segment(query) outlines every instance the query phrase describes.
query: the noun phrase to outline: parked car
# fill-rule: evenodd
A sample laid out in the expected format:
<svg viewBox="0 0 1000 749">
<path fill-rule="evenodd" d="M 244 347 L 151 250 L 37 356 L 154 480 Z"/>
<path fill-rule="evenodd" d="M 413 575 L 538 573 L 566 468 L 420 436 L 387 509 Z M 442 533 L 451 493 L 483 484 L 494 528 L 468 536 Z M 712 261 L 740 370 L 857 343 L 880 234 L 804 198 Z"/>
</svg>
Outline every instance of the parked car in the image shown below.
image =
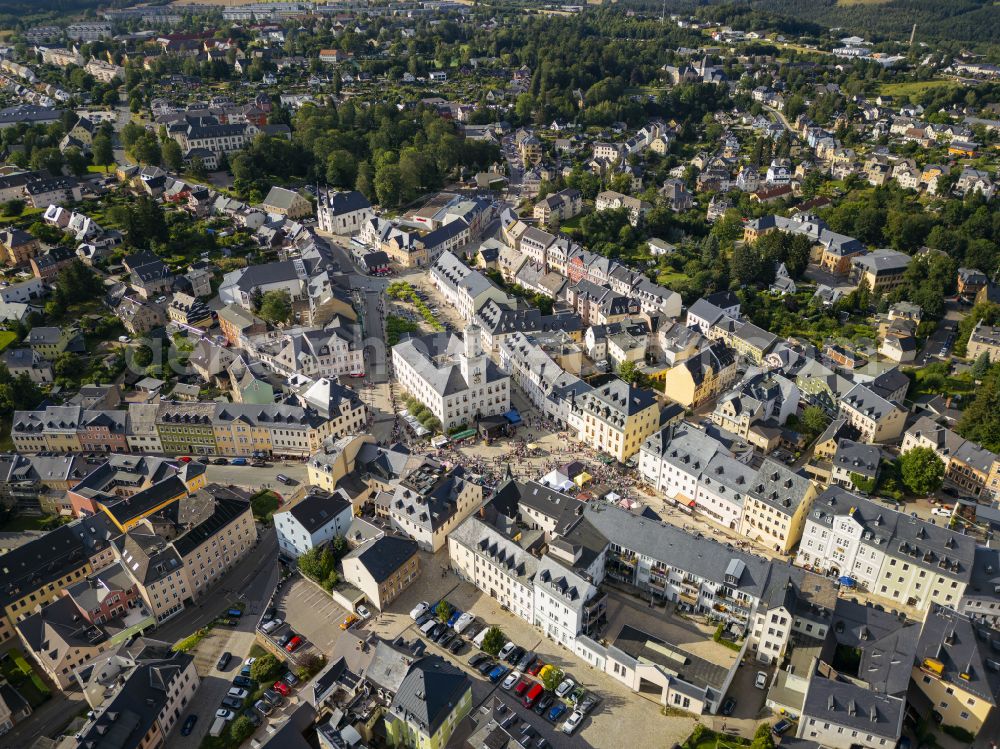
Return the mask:
<svg viewBox="0 0 1000 749">
<path fill-rule="evenodd" d="M 283 624 L 283 620 L 279 618 L 276 618 L 264 623 L 261 627 L 261 631 L 267 634 L 273 632 L 277 629 Z"/>
<path fill-rule="evenodd" d="M 475 621 L 475 617 L 471 613 L 465 612 L 458 618 L 456 622 L 452 625 L 456 632 L 460 634 Z"/>
<path fill-rule="evenodd" d="M 288 696 L 291 692 L 290 688 L 284 681 L 278 680 L 273 685 L 273 689 L 279 693 L 283 696 Z"/>
<path fill-rule="evenodd" d="M 458 654 L 466 648 L 466 644 L 465 641 L 458 637 L 455 637 L 452 641 L 448 647 L 449 652 L 453 654 Z"/>
<path fill-rule="evenodd" d="M 527 674 L 528 673 L 533 676 L 537 676 L 546 664 L 540 659 L 536 659 L 532 664 L 527 670 Z"/>
<path fill-rule="evenodd" d="M 262 714 L 262 715 L 267 716 L 272 712 L 273 706 L 264 699 L 260 699 L 254 704 L 254 708 Z"/>
<path fill-rule="evenodd" d="M 517 646 L 513 642 L 509 641 L 499 650 L 498 657 L 502 660 L 506 660 L 510 654 Z"/>
<path fill-rule="evenodd" d="M 293 687 L 299 683 L 298 678 L 293 672 L 289 671 L 284 674 L 282 681 L 290 687 Z"/>
<path fill-rule="evenodd" d="M 212 462 L 215 465 L 228 465 L 229 461 L 225 457 L 215 458 Z"/>
<path fill-rule="evenodd" d="M 229 709 L 225 708 L 218 708 L 215 714 L 216 718 L 221 718 L 227 721 L 231 721 L 236 717 L 235 712 Z"/>
<path fill-rule="evenodd" d="M 245 665 L 241 667 L 240 674 L 241 677 L 250 677 L 251 673 L 251 665 Z"/>
<path fill-rule="evenodd" d="M 357 616 L 353 614 L 348 614 L 343 620 L 340 624 L 340 629 L 345 631 L 351 627 L 355 623 L 359 620 Z"/>
<path fill-rule="evenodd" d="M 229 689 L 226 696 L 233 697 L 239 699 L 245 699 L 249 694 L 248 690 L 237 686 L 234 686 Z"/>
<path fill-rule="evenodd" d="M 279 707 L 283 705 L 285 701 L 280 694 L 272 689 L 266 689 L 263 695 L 264 699 L 268 701 L 273 707 Z"/>
<path fill-rule="evenodd" d="M 946 517 L 950 517 L 952 513 L 947 509 L 943 507 L 936 507 L 932 509 L 932 515 Z"/>
<path fill-rule="evenodd" d="M 363 605 L 359 604 L 356 608 L 356 612 L 359 617 L 364 620 L 367 620 L 371 618 L 371 612 Z"/>
<path fill-rule="evenodd" d="M 550 721 L 554 723 L 559 721 L 558 720 L 563 716 L 567 710 L 567 708 L 564 703 L 558 702 L 551 707 L 546 717 Z"/>
<path fill-rule="evenodd" d="M 438 644 L 443 648 L 447 648 L 450 643 L 455 639 L 457 635 L 451 628 L 447 628 L 445 631 L 437 641 Z"/>
<path fill-rule="evenodd" d="M 460 617 L 464 615 L 461 611 L 457 609 L 453 609 L 453 610 L 451 615 L 447 621 L 448 626 L 454 628 L 455 623 L 456 624 Z"/>
<path fill-rule="evenodd" d="M 540 683 L 536 683 L 527 691 L 522 700 L 523 706 L 529 709 L 533 708 L 535 704 L 541 697 L 544 691 L 544 686 Z"/>
<path fill-rule="evenodd" d="M 422 601 L 413 608 L 410 613 L 410 617 L 415 621 L 426 613 L 427 613 L 430 607 L 430 604 Z"/>
<path fill-rule="evenodd" d="M 469 657 L 468 664 L 473 668 L 477 668 L 482 662 L 490 660 L 490 657 L 484 653 L 478 652 Z"/>
<path fill-rule="evenodd" d="M 565 678 L 557 687 L 555 691 L 556 696 L 563 698 L 570 692 L 571 692 L 576 685 L 575 681 L 570 678 Z"/>
<path fill-rule="evenodd" d="M 547 712 L 554 702 L 556 698 L 550 693 L 546 692 L 541 697 L 533 709 L 536 714 L 543 715 Z"/>
<path fill-rule="evenodd" d="M 298 649 L 303 643 L 303 638 L 299 636 L 294 636 L 285 646 L 285 650 L 290 653 Z"/>
<path fill-rule="evenodd" d="M 217 664 L 217 669 L 221 671 L 226 670 L 232 658 L 232 654 L 228 651 L 224 651 L 221 655 Z"/>
<path fill-rule="evenodd" d="M 758 671 L 756 675 L 755 682 L 755 688 L 761 689 L 765 688 L 767 681 L 767 673 L 764 671 Z"/>
<path fill-rule="evenodd" d="M 562 732 L 567 735 L 572 735 L 584 718 L 584 714 L 578 711 L 574 711 L 564 724 L 562 728 Z"/>
<path fill-rule="evenodd" d="M 248 464 L 248 460 L 244 457 L 239 457 L 231 459 L 230 464 L 234 466 L 245 466 Z"/>
<path fill-rule="evenodd" d="M 277 639 L 278 644 L 283 647 L 297 635 L 290 628 L 287 632 Z"/>
<path fill-rule="evenodd" d="M 485 675 L 494 669 L 497 665 L 495 661 L 490 658 L 485 661 L 481 663 L 477 666 L 477 670 L 482 674 Z"/>
<path fill-rule="evenodd" d="M 507 656 L 505 659 L 507 662 L 513 665 L 517 663 L 524 654 L 525 652 L 524 648 L 518 646 L 513 649 Z"/>
<path fill-rule="evenodd" d="M 488 678 L 493 683 L 499 682 L 507 672 L 508 668 L 498 663 L 489 673 Z"/>
<path fill-rule="evenodd" d="M 241 709 L 243 705 L 243 700 L 228 696 L 222 699 L 221 704 L 223 707 L 235 710 Z"/>
<path fill-rule="evenodd" d="M 243 710 L 242 715 L 248 718 L 255 728 L 261 725 L 261 718 L 260 714 L 251 707 Z"/>
<path fill-rule="evenodd" d="M 283 484 L 288 485 L 292 484 L 292 480 L 287 476 L 283 474 L 279 473 L 275 477 L 277 481 Z"/>
<path fill-rule="evenodd" d="M 599 698 L 592 694 L 588 694 L 579 702 L 578 709 L 585 714 L 589 714 L 599 701 Z"/>
<path fill-rule="evenodd" d="M 255 688 L 256 684 L 253 679 L 245 676 L 239 675 L 233 679 L 233 684 L 236 686 L 245 688 L 251 690 Z"/>
<path fill-rule="evenodd" d="M 792 722 L 786 719 L 783 719 L 778 722 L 772 727 L 772 731 L 775 735 L 779 736 L 788 731 L 792 726 Z"/>
<path fill-rule="evenodd" d="M 721 709 L 722 715 L 729 716 L 733 714 L 736 704 L 737 704 L 735 699 L 729 696 L 724 702 Z"/>
<path fill-rule="evenodd" d="M 515 685 L 517 681 L 520 677 L 520 673 L 517 671 L 511 671 L 507 676 L 502 683 L 501 686 L 504 690 L 509 690 Z"/>
<path fill-rule="evenodd" d="M 519 671 L 524 671 L 531 666 L 535 659 L 535 654 L 531 651 L 526 651 L 517 662 L 516 667 Z"/>
<path fill-rule="evenodd" d="M 185 720 L 181 729 L 181 735 L 186 736 L 191 734 L 198 718 L 197 714 L 190 714 Z"/>
</svg>

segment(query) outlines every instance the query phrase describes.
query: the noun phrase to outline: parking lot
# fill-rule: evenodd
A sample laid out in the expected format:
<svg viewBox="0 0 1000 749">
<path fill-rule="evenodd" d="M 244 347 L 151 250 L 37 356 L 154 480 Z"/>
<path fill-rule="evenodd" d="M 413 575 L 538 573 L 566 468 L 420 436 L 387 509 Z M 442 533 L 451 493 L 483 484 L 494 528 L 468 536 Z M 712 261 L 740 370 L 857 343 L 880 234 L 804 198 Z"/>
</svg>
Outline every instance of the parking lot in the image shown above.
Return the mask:
<svg viewBox="0 0 1000 749">
<path fill-rule="evenodd" d="M 305 638 L 305 643 L 299 651 L 303 655 L 314 651 L 317 655 L 332 653 L 342 632 L 339 626 L 349 612 L 334 602 L 328 594 L 317 586 L 298 575 L 293 575 L 277 595 L 274 603 L 279 618 L 283 619 L 285 623 L 270 634 L 271 639 L 277 640 L 291 630 Z"/>
<path fill-rule="evenodd" d="M 508 637 L 518 645 L 535 652 L 539 658 L 562 669 L 579 684 L 600 698 L 600 702 L 572 737 L 566 736 L 544 718 L 518 706 L 513 708 L 534 724 L 554 747 L 648 745 L 653 731 L 657 737 L 656 745 L 669 747 L 690 735 L 695 720 L 682 717 L 665 717 L 661 712 L 659 703 L 637 695 L 609 676 L 594 669 L 568 650 L 541 635 L 533 626 L 501 609 L 499 603 L 451 573 L 441 574 L 448 557 L 443 553 L 422 556 L 423 575 L 392 606 L 392 611 L 356 627 L 359 635 L 370 631 L 390 640 L 401 635 L 409 641 L 418 636 L 427 642 L 407 614 L 420 601 L 435 602 L 445 597 L 456 608 L 475 614 L 479 628 L 486 623 L 500 627 Z M 478 650 L 473 644 L 456 656 L 447 653 L 431 642 L 426 652 L 442 655 L 473 677 L 474 709 L 478 708 L 495 693 L 502 694 L 505 701 L 512 703 L 516 700 L 468 666 L 468 658 Z"/>
</svg>

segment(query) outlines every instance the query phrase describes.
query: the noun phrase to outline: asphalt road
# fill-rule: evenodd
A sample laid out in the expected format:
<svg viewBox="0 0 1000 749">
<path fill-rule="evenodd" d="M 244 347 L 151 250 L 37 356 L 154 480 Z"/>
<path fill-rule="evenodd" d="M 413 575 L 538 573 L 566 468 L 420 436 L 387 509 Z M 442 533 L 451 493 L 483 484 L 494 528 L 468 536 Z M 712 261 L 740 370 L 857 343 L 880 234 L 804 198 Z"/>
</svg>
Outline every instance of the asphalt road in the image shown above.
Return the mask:
<svg viewBox="0 0 1000 749">
<path fill-rule="evenodd" d="M 284 462 L 268 460 L 268 467 L 236 466 L 229 465 L 225 466 L 208 465 L 206 471 L 207 481 L 216 483 L 241 487 L 254 491 L 264 488 L 272 488 L 280 494 L 291 494 L 298 485 L 307 482 L 307 470 L 305 461 Z M 285 485 L 277 481 L 277 474 L 283 474 L 298 483 L 292 485 Z"/>
</svg>

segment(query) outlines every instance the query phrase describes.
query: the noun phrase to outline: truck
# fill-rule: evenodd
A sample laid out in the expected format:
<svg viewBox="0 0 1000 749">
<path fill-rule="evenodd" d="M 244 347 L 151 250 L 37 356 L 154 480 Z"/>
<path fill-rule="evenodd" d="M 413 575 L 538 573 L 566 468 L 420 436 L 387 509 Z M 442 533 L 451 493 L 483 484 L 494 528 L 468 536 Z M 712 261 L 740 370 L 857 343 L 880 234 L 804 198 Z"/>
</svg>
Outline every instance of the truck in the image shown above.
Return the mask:
<svg viewBox="0 0 1000 749">
<path fill-rule="evenodd" d="M 209 735 L 213 737 L 219 737 L 225 728 L 228 721 L 220 717 L 215 719 L 209 731 Z"/>
</svg>

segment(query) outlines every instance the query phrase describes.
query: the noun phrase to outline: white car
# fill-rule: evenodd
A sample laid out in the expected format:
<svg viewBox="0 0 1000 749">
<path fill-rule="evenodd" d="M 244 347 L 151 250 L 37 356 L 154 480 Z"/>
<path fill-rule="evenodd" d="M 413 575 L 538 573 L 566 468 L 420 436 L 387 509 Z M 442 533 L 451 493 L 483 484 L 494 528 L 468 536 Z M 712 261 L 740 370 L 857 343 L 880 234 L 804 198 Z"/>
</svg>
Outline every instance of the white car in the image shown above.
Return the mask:
<svg viewBox="0 0 1000 749">
<path fill-rule="evenodd" d="M 415 621 L 421 617 L 425 613 L 429 610 L 430 606 L 429 602 L 422 601 L 413 608 L 410 613 L 410 617 Z"/>
<path fill-rule="evenodd" d="M 512 671 L 504 680 L 501 685 L 504 690 L 509 690 L 514 687 L 514 686 L 520 678 L 521 674 L 517 671 Z"/>
<path fill-rule="evenodd" d="M 512 641 L 508 641 L 501 649 L 498 654 L 498 658 L 502 660 L 506 660 L 507 656 L 515 649 L 516 645 Z"/>
<path fill-rule="evenodd" d="M 363 605 L 358 605 L 356 608 L 356 612 L 363 620 L 367 620 L 371 618 L 371 612 Z"/>
<path fill-rule="evenodd" d="M 767 673 L 764 671 L 758 671 L 756 675 L 755 682 L 755 688 L 761 689 L 765 688 L 767 681 Z"/>
<path fill-rule="evenodd" d="M 453 627 L 456 633 L 460 634 L 475 621 L 475 617 L 472 613 L 466 612 L 461 615 Z"/>
<path fill-rule="evenodd" d="M 942 507 L 936 507 L 932 509 L 932 515 L 946 517 L 950 517 L 953 513 L 951 511 Z"/>
<path fill-rule="evenodd" d="M 216 711 L 215 718 L 221 718 L 227 721 L 233 720 L 236 716 L 235 712 L 231 710 L 223 708 L 221 708 Z"/>
<path fill-rule="evenodd" d="M 584 714 L 578 710 L 575 710 L 565 722 L 562 727 L 562 732 L 567 735 L 571 735 L 576 729 L 582 721 L 584 717 Z"/>
<path fill-rule="evenodd" d="M 257 659 L 256 657 L 249 657 L 245 660 L 244 665 L 248 666 L 252 666 L 253 664 Z"/>
<path fill-rule="evenodd" d="M 575 688 L 576 684 L 571 678 L 566 678 L 558 685 L 555 691 L 556 696 L 561 698 L 566 696 L 568 694 Z"/>
<path fill-rule="evenodd" d="M 283 620 L 279 618 L 276 618 L 269 621 L 262 625 L 261 630 L 265 633 L 270 633 L 274 631 L 278 628 L 283 624 Z"/>
<path fill-rule="evenodd" d="M 245 689 L 237 687 L 233 687 L 228 690 L 228 696 L 233 697 L 239 699 L 244 699 L 248 696 L 249 692 Z"/>
</svg>

